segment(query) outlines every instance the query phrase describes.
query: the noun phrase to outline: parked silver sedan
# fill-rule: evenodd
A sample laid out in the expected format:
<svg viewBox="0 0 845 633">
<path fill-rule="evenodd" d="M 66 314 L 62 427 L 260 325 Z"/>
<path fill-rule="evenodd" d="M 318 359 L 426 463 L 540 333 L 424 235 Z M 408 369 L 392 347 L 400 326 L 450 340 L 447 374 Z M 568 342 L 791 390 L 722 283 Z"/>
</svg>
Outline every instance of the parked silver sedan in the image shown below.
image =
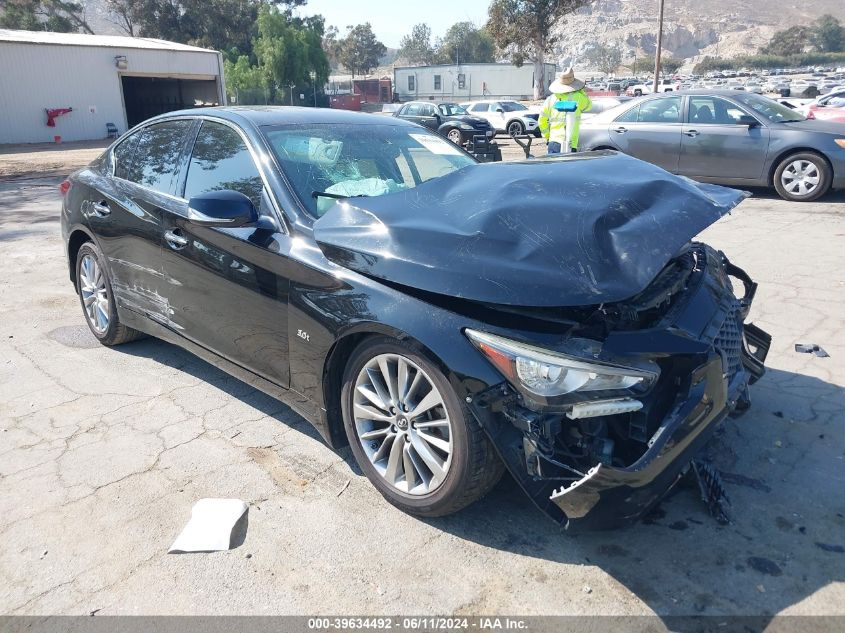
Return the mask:
<svg viewBox="0 0 845 633">
<path fill-rule="evenodd" d="M 751 93 L 728 90 L 698 90 L 656 95 L 631 101 L 583 121 L 580 130 L 581 150 L 614 149 L 658 165 L 671 172 L 702 181 L 738 186 L 773 186 L 784 200 L 809 201 L 819 198 L 832 188 L 845 188 L 845 124 L 810 120 L 771 99 Z"/>
</svg>

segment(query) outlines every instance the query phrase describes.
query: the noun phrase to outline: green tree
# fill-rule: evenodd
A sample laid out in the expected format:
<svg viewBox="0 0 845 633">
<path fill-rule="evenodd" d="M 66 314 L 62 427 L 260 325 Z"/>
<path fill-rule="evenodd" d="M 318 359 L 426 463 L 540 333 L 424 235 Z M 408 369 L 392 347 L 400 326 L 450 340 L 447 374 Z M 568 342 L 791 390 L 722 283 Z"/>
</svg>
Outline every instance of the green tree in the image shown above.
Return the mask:
<svg viewBox="0 0 845 633">
<path fill-rule="evenodd" d="M 254 42 L 254 51 L 265 82 L 270 90 L 270 99 L 274 100 L 278 90 L 293 86 L 322 85 L 327 81 L 330 67 L 321 43 L 324 33 L 324 21 L 321 15 L 303 18 L 293 17 L 290 11 L 280 11 L 277 7 L 264 4 L 260 8 L 257 22 L 258 36 Z M 246 74 L 251 80 L 252 75 Z"/>
<path fill-rule="evenodd" d="M 84 15 L 84 7 L 81 3 L 58 0 L 0 0 L 0 27 L 7 28 L 29 30 L 38 30 L 64 32 L 82 32 L 93 34 L 94 32 L 87 22 Z"/>
<path fill-rule="evenodd" d="M 683 64 L 685 60 L 675 57 L 661 55 L 661 71 L 663 74 L 672 75 L 678 72 L 678 71 Z"/>
<path fill-rule="evenodd" d="M 638 57 L 630 64 L 630 71 L 635 75 L 654 71 L 654 56 Z"/>
<path fill-rule="evenodd" d="M 452 25 L 441 39 L 437 41 L 435 60 L 442 64 L 475 63 L 489 63 L 495 61 L 495 44 L 492 37 L 486 28 L 476 28 L 472 22 L 464 21 Z"/>
<path fill-rule="evenodd" d="M 554 28 L 560 19 L 591 3 L 594 0 L 493 0 L 488 11 L 489 18 L 487 27 L 499 49 L 510 51 L 515 64 L 520 65 L 528 58 L 534 62 L 534 77 L 543 77 L 545 59 L 556 39 L 553 34 Z M 537 81 L 534 87 L 534 99 L 541 99 L 544 94 L 543 82 Z"/>
<path fill-rule="evenodd" d="M 433 61 L 434 55 L 434 49 L 431 42 L 431 29 L 426 23 L 421 23 L 413 26 L 410 34 L 403 37 L 400 43 L 400 47 L 398 55 L 406 59 L 412 64 L 429 64 Z"/>
<path fill-rule="evenodd" d="M 264 94 L 267 87 L 267 74 L 258 66 L 252 65 L 248 56 L 242 54 L 234 63 L 228 59 L 224 59 L 224 69 L 226 88 L 231 100 L 237 103 L 243 103 L 246 96 L 248 101 L 255 101 L 258 93 Z"/>
<path fill-rule="evenodd" d="M 613 75 L 621 63 L 622 57 L 622 52 L 620 48 L 616 46 L 607 46 L 599 44 L 587 51 L 586 58 L 593 66 L 606 75 L 611 76 Z"/>
<path fill-rule="evenodd" d="M 330 26 L 325 31 L 322 40 L 322 46 L 328 60 L 330 67 L 334 69 L 338 67 L 339 63 L 338 56 L 339 58 L 340 45 L 338 39 L 339 32 L 336 26 Z"/>
<path fill-rule="evenodd" d="M 347 35 L 340 43 L 339 62 L 354 76 L 368 73 L 374 68 L 378 66 L 379 60 L 386 52 L 386 48 L 376 37 L 372 30 L 371 23 L 367 23 L 348 28 Z"/>
<path fill-rule="evenodd" d="M 828 52 L 832 53 L 845 51 L 845 29 L 835 17 L 829 14 L 825 14 L 820 17 L 814 22 L 813 29 L 813 41 L 818 52 Z"/>
<path fill-rule="evenodd" d="M 811 29 L 805 26 L 792 26 L 792 27 L 776 32 L 772 37 L 768 44 L 759 49 L 761 54 L 772 55 L 790 55 L 803 53 L 811 44 L 813 38 L 813 34 Z"/>
</svg>

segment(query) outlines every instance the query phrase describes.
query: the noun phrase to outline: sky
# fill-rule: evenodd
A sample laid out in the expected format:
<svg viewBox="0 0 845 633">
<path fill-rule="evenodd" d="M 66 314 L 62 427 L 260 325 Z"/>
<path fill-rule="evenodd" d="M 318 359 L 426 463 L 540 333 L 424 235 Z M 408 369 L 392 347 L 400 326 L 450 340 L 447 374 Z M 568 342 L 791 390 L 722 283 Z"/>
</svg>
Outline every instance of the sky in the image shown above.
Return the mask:
<svg viewBox="0 0 845 633">
<path fill-rule="evenodd" d="M 308 0 L 307 4 L 298 12 L 302 15 L 322 14 L 326 19 L 326 26 L 337 26 L 341 37 L 346 33 L 346 26 L 370 22 L 377 38 L 387 47 L 398 48 L 401 38 L 410 32 L 413 25 L 424 22 L 432 28 L 432 41 L 443 35 L 452 24 L 463 21 L 470 21 L 479 26 L 486 22 L 490 0 Z"/>
</svg>

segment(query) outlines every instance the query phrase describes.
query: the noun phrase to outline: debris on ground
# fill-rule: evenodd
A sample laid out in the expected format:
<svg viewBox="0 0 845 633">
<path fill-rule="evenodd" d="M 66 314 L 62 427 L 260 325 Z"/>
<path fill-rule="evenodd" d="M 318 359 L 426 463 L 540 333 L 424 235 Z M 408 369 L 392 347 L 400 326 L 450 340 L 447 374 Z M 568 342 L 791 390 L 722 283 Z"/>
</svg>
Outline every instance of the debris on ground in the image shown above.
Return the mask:
<svg viewBox="0 0 845 633">
<path fill-rule="evenodd" d="M 182 552 L 204 552 L 230 550 L 233 529 L 247 510 L 247 505 L 244 501 L 236 499 L 219 499 L 207 498 L 199 500 L 193 507 L 190 520 L 169 549 L 167 553 Z"/>
<path fill-rule="evenodd" d="M 349 487 L 351 480 L 347 479 L 346 481 L 337 493 L 336 496 L 338 497 Z"/>
<path fill-rule="evenodd" d="M 692 472 L 698 484 L 702 499 L 707 506 L 709 512 L 720 525 L 726 525 L 730 523 L 728 509 L 731 504 L 718 472 L 710 463 L 700 459 L 692 460 Z"/>
<path fill-rule="evenodd" d="M 795 352 L 802 353 L 813 354 L 819 357 L 826 358 L 830 355 L 822 348 L 816 344 L 803 344 L 795 343 Z"/>
</svg>

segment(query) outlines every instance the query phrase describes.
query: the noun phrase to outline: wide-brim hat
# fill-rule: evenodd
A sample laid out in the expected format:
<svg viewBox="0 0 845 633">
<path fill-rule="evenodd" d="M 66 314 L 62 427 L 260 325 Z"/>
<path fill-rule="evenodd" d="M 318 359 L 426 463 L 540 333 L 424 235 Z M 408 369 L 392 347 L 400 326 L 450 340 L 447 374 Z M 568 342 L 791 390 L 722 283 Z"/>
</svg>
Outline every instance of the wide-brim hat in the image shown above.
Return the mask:
<svg viewBox="0 0 845 633">
<path fill-rule="evenodd" d="M 560 75 L 557 79 L 550 84 L 549 91 L 556 94 L 572 92 L 580 90 L 586 85 L 582 80 L 575 78 L 573 67 L 567 67 Z"/>
</svg>

